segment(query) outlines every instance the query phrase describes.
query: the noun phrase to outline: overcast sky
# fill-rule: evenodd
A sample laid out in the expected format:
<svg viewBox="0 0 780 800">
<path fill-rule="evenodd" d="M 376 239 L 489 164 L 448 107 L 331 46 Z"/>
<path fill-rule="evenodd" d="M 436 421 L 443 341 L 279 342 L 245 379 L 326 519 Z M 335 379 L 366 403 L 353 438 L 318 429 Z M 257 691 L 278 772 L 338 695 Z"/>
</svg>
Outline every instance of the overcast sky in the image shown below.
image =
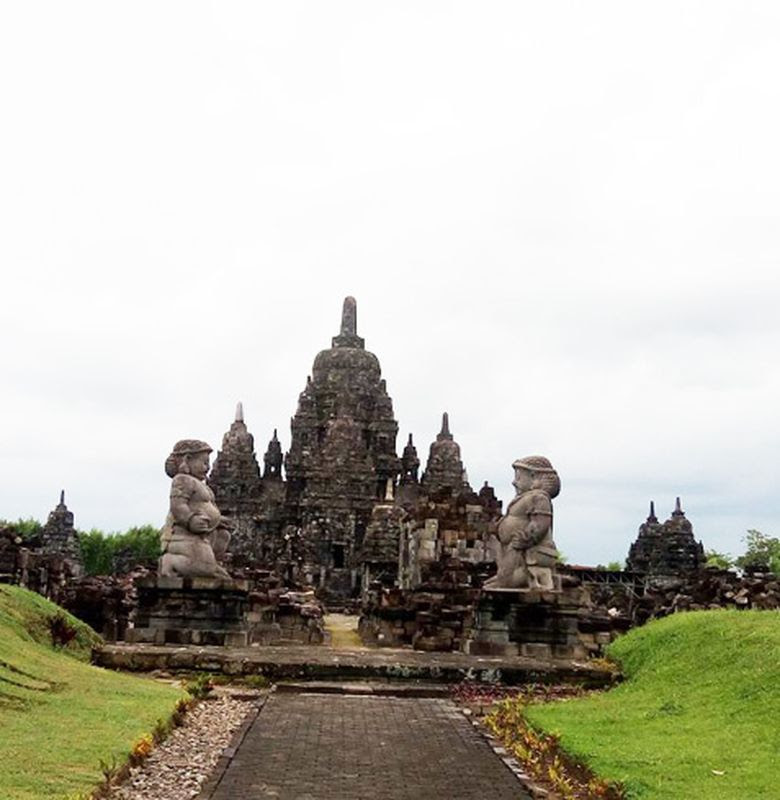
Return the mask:
<svg viewBox="0 0 780 800">
<path fill-rule="evenodd" d="M 746 528 L 780 535 L 780 6 L 775 2 L 326 2 L 4 3 L 0 12 L 0 246 L 3 360 L 0 413 L 0 517 L 46 517 L 63 487 L 78 528 L 115 530 L 164 519 L 169 486 L 162 465 L 175 440 L 195 436 L 218 446 L 240 399 L 261 455 L 274 426 L 289 447 L 289 421 L 316 354 L 337 333 L 343 296 L 357 297 L 359 332 L 379 358 L 400 426 L 399 449 L 412 430 L 423 462 L 445 409 L 474 486 L 488 479 L 505 501 L 512 497 L 512 460 L 532 453 L 550 457 L 564 488 L 555 503 L 556 540 L 571 562 L 592 563 L 623 559 L 652 498 L 666 519 L 678 494 L 704 546 L 739 553 Z"/>
</svg>

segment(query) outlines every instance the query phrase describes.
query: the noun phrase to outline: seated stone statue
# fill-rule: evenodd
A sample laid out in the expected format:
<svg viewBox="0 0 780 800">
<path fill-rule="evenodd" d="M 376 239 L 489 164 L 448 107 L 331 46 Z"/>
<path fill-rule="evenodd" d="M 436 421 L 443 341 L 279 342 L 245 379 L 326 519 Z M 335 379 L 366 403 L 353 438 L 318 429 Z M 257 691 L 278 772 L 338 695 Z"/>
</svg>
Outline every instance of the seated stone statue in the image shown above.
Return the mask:
<svg viewBox="0 0 780 800">
<path fill-rule="evenodd" d="M 204 481 L 208 473 L 211 448 L 204 442 L 196 440 L 182 440 L 177 443 L 165 464 L 165 471 L 172 480 L 170 496 L 170 509 L 161 534 L 162 555 L 159 568 L 160 575 L 168 577 L 198 577 L 229 578 L 228 572 L 218 563 L 217 558 L 223 557 L 230 537 L 228 520 L 222 516 L 215 502 L 214 494 Z"/>
<path fill-rule="evenodd" d="M 560 490 L 560 479 L 548 459 L 540 456 L 531 456 L 513 462 L 515 477 L 513 484 L 516 490 L 516 496 L 508 505 L 506 514 L 499 520 L 497 527 L 499 550 L 497 575 L 485 582 L 485 589 L 500 588 L 552 591 L 557 588 L 554 573 L 558 552 L 552 538 L 552 525 L 553 517 L 551 499 L 557 496 Z"/>
</svg>

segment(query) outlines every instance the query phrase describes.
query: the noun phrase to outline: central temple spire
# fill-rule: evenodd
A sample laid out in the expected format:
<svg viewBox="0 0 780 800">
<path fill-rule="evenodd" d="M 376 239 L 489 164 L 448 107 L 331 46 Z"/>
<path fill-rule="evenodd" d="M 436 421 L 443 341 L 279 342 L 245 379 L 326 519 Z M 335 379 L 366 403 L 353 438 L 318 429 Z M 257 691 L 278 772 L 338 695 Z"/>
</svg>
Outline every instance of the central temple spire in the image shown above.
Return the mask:
<svg viewBox="0 0 780 800">
<path fill-rule="evenodd" d="M 357 312 L 356 301 L 351 295 L 344 299 L 342 314 L 341 335 L 357 335 Z"/>
<path fill-rule="evenodd" d="M 360 349 L 364 349 L 364 340 L 357 335 L 357 306 L 355 298 L 351 296 L 347 296 L 344 301 L 343 305 L 340 334 L 332 339 L 332 345 L 334 348 L 341 347 L 348 347 Z"/>
<path fill-rule="evenodd" d="M 444 412 L 442 418 L 442 423 L 441 430 L 437 437 L 437 440 L 452 440 L 453 438 L 449 428 L 449 417 L 448 412 Z"/>
</svg>

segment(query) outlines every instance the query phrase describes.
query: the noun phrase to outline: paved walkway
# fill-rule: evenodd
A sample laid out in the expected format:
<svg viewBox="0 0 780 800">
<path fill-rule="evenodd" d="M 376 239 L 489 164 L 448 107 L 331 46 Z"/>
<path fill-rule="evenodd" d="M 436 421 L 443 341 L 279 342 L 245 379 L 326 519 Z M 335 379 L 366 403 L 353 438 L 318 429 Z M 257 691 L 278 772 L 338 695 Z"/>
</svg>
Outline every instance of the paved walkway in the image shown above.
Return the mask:
<svg viewBox="0 0 780 800">
<path fill-rule="evenodd" d="M 302 693 L 272 695 L 252 725 L 212 796 L 213 800 L 259 800 L 264 797 L 279 800 L 483 800 L 529 800 L 529 796 L 475 728 L 449 700 Z"/>
</svg>

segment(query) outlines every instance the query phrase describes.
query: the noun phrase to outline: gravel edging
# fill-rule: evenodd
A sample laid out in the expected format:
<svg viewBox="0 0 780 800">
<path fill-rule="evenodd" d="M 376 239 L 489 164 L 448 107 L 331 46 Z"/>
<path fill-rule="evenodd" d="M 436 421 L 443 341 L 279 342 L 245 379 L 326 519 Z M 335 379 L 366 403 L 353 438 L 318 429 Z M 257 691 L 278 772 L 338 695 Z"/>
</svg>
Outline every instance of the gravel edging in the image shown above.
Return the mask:
<svg viewBox="0 0 780 800">
<path fill-rule="evenodd" d="M 210 775 L 201 786 L 199 793 L 195 796 L 195 800 L 210 800 L 218 787 L 227 769 L 250 728 L 257 718 L 268 698 L 270 693 L 266 693 L 259 701 L 254 701 L 243 721 L 235 731 L 228 747 L 224 748 L 215 765 Z"/>
<path fill-rule="evenodd" d="M 242 739 L 266 698 L 256 695 L 221 693 L 203 700 L 187 713 L 182 725 L 174 729 L 166 739 L 158 745 L 141 765 L 131 768 L 128 778 L 111 791 L 110 797 L 114 800 L 192 800 L 201 797 L 203 790 L 215 776 L 218 783 L 233 753 L 239 733 Z"/>
</svg>

